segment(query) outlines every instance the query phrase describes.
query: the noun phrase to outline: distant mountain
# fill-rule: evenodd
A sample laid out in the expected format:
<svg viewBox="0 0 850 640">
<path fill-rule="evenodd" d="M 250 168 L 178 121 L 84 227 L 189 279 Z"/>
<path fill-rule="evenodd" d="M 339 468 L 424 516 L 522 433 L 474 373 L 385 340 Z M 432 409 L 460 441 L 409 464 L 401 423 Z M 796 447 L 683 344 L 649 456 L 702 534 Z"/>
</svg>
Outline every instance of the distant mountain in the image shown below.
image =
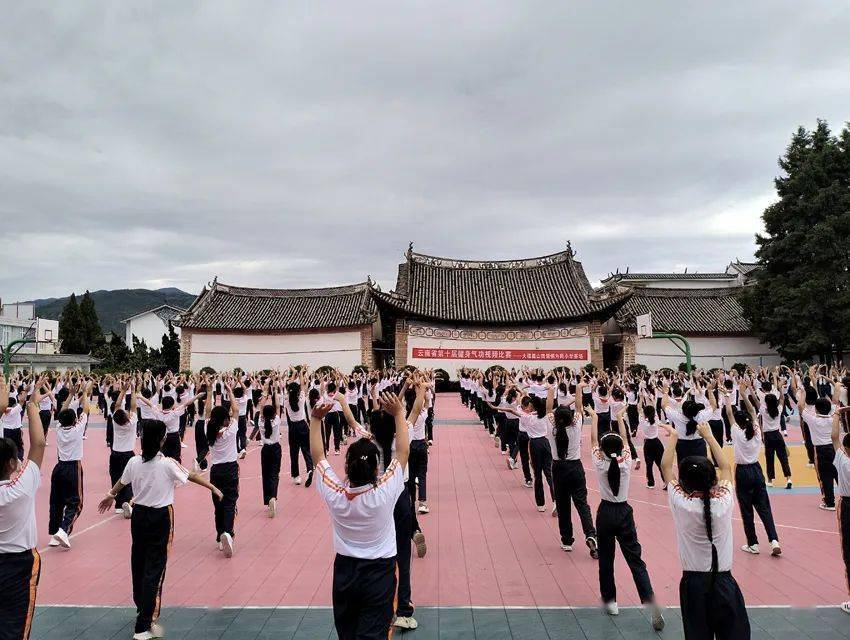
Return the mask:
<svg viewBox="0 0 850 640">
<path fill-rule="evenodd" d="M 171 287 L 155 290 L 141 289 L 101 290 L 90 293 L 95 305 L 100 323 L 105 334 L 114 331 L 119 335 L 124 336 L 125 328 L 121 321 L 133 315 L 164 304 L 169 304 L 181 308 L 187 308 L 194 300 L 196 296 L 176 288 Z M 37 316 L 49 319 L 57 319 L 69 298 L 68 297 L 33 300 Z M 76 292 L 78 303 L 84 292 Z"/>
</svg>

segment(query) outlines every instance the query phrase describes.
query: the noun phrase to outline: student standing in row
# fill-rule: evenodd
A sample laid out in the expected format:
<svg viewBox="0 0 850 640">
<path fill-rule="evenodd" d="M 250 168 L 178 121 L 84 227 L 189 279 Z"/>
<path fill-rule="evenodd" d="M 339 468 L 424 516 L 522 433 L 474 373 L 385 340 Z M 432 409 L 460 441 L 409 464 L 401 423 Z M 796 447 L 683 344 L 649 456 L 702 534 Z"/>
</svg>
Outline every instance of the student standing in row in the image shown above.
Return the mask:
<svg viewBox="0 0 850 640">
<path fill-rule="evenodd" d="M 666 449 L 662 465 L 662 475 L 668 487 L 668 500 L 676 531 L 680 558 L 683 570 L 679 590 L 684 636 L 686 640 L 750 640 L 750 628 L 744 600 L 739 587 L 731 573 L 733 557 L 731 468 L 707 423 L 700 423 L 698 430 L 710 448 L 717 467 L 704 456 L 688 456 L 678 462 L 678 480 L 673 473 L 673 461 L 677 431 L 670 429 L 671 446 Z"/>
<path fill-rule="evenodd" d="M 262 398 L 259 405 L 259 433 L 262 445 L 261 452 L 261 469 L 264 504 L 267 508 L 269 518 L 275 518 L 282 454 L 280 439 L 281 422 L 273 397 L 269 389 L 270 380 L 267 380 Z"/>
<path fill-rule="evenodd" d="M 35 495 L 41 483 L 41 469 L 45 447 L 45 433 L 39 417 L 39 404 L 42 399 L 39 381 L 27 406 L 29 434 L 29 448 L 27 461 L 20 465 L 16 443 L 7 438 L 0 438 L 0 593 L 0 619 L 2 626 L 0 634 L 15 640 L 29 640 L 40 575 L 40 558 L 37 548 L 37 530 L 35 514 Z M 9 394 L 4 375 L 0 374 L 0 415 L 6 410 Z"/>
<path fill-rule="evenodd" d="M 614 572 L 615 546 L 619 542 L 620 549 L 631 571 L 641 602 L 650 611 L 652 628 L 659 632 L 664 626 L 664 619 L 660 608 L 655 602 L 654 593 L 645 563 L 642 559 L 632 508 L 627 502 L 632 464 L 631 456 L 626 444 L 626 436 L 624 422 L 619 420 L 620 433 L 609 431 L 599 437 L 597 422 L 594 418 L 595 412 L 588 408 L 591 418 L 592 460 L 596 471 L 601 499 L 596 518 L 599 559 L 599 577 L 601 598 L 606 612 L 610 615 L 619 615 L 616 599 L 616 586 Z"/>
<path fill-rule="evenodd" d="M 303 385 L 293 381 L 287 386 L 287 396 L 284 404 L 286 417 L 288 425 L 288 441 L 290 453 L 290 471 L 293 482 L 297 485 L 301 483 L 299 456 L 299 452 L 304 460 L 306 474 L 305 487 L 309 487 L 313 479 L 313 460 L 310 452 L 309 441 L 309 429 L 307 421 L 309 416 L 306 400 L 302 393 Z"/>
<path fill-rule="evenodd" d="M 129 460 L 135 456 L 134 448 L 137 437 L 138 425 L 136 397 L 132 382 L 128 381 L 122 387 L 119 397 L 123 399 L 128 391 L 130 392 L 130 401 L 128 409 L 118 408 L 113 415 L 113 439 L 109 462 L 109 470 L 110 480 L 113 485 L 119 481 Z M 116 513 L 122 514 L 125 519 L 131 519 L 133 492 L 132 485 L 127 484 L 116 496 Z"/>
<path fill-rule="evenodd" d="M 834 485 L 837 470 L 833 467 L 835 452 L 832 433 L 836 424 L 840 424 L 839 412 L 833 410 L 833 404 L 828 398 L 820 397 L 814 402 L 814 406 L 807 405 L 806 393 L 804 389 L 799 389 L 798 402 L 801 419 L 805 420 L 811 431 L 812 440 L 815 448 L 816 471 L 822 494 L 822 501 L 819 508 L 830 511 L 836 511 Z"/>
<path fill-rule="evenodd" d="M 163 637 L 164 631 L 156 622 L 160 613 L 161 594 L 169 552 L 174 533 L 173 499 L 175 486 L 192 482 L 210 490 L 215 498 L 221 499 L 221 492 L 203 477 L 188 471 L 173 459 L 165 456 L 160 451 L 166 440 L 166 425 L 160 420 L 145 420 L 142 426 L 141 455 L 135 456 L 127 463 L 121 478 L 99 504 L 98 510 L 102 514 L 112 507 L 116 496 L 127 486 L 132 485 L 135 493 L 131 524 L 131 565 L 133 598 L 137 611 L 133 640 L 149 640 Z"/>
</svg>

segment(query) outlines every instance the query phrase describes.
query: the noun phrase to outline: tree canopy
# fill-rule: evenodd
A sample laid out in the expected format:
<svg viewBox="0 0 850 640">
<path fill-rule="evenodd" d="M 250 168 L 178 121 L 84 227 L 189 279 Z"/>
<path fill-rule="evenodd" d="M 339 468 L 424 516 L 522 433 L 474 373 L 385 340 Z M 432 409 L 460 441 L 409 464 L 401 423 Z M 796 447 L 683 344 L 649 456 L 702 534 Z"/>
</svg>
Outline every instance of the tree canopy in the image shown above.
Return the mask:
<svg viewBox="0 0 850 640">
<path fill-rule="evenodd" d="M 767 207 L 762 216 L 766 233 L 756 235 L 759 268 L 755 284 L 744 291 L 741 302 L 756 334 L 788 358 L 806 358 L 815 354 L 827 361 L 841 355 L 850 343 L 850 189 L 850 124 L 837 136 L 833 135 L 825 121 L 820 121 L 812 132 L 800 126 L 778 163 L 783 173 L 774 180 L 779 200 Z"/>
</svg>

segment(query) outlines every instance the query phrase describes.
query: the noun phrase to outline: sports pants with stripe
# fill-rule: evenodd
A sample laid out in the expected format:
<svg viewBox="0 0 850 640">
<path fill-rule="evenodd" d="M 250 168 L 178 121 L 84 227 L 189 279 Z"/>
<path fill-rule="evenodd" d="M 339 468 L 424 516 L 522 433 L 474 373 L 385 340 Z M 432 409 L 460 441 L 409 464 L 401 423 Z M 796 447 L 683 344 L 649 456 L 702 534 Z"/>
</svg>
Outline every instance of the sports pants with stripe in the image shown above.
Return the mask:
<svg viewBox="0 0 850 640">
<path fill-rule="evenodd" d="M 137 610 L 135 633 L 140 633 L 149 630 L 151 625 L 159 616 L 162 587 L 164 580 L 169 549 L 173 534 L 173 506 L 156 508 L 135 504 L 131 519 L 131 562 L 133 597 Z"/>
<path fill-rule="evenodd" d="M 40 557 L 36 549 L 19 552 L 0 553 L 0 622 L 0 640 L 25 640 L 29 638 L 34 611 L 37 588 L 40 576 Z"/>
<path fill-rule="evenodd" d="M 73 526 L 83 507 L 83 473 L 81 461 L 58 461 L 52 471 L 49 504 L 49 522 L 48 531 L 50 535 L 55 534 L 60 528 L 70 535 L 72 532 Z"/>
</svg>

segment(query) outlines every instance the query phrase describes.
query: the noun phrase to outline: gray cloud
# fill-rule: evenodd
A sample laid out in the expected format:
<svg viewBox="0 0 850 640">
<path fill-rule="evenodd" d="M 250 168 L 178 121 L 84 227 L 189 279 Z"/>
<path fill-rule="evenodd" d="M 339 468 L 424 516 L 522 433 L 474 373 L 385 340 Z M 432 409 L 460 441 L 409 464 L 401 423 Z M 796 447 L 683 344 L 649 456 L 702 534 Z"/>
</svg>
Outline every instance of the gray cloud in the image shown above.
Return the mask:
<svg viewBox="0 0 850 640">
<path fill-rule="evenodd" d="M 172 4 L 26 3 L 8 8 L 0 27 L 0 210 L 6 242 L 0 273 L 0 294 L 5 300 L 67 294 L 71 289 L 177 285 L 193 292 L 213 276 L 245 285 L 304 286 L 357 281 L 369 273 L 388 286 L 409 239 L 423 252 L 459 257 L 509 258 L 557 252 L 570 238 L 593 281 L 616 268 L 717 270 L 734 257 L 751 258 L 761 210 L 770 200 L 779 157 L 794 129 L 824 116 L 837 129 L 850 115 L 850 9 L 844 2 L 816 3 L 801 12 L 798 3 L 767 1 L 725 6 L 648 3 L 469 2 L 459 3 L 234 3 Z"/>
</svg>

